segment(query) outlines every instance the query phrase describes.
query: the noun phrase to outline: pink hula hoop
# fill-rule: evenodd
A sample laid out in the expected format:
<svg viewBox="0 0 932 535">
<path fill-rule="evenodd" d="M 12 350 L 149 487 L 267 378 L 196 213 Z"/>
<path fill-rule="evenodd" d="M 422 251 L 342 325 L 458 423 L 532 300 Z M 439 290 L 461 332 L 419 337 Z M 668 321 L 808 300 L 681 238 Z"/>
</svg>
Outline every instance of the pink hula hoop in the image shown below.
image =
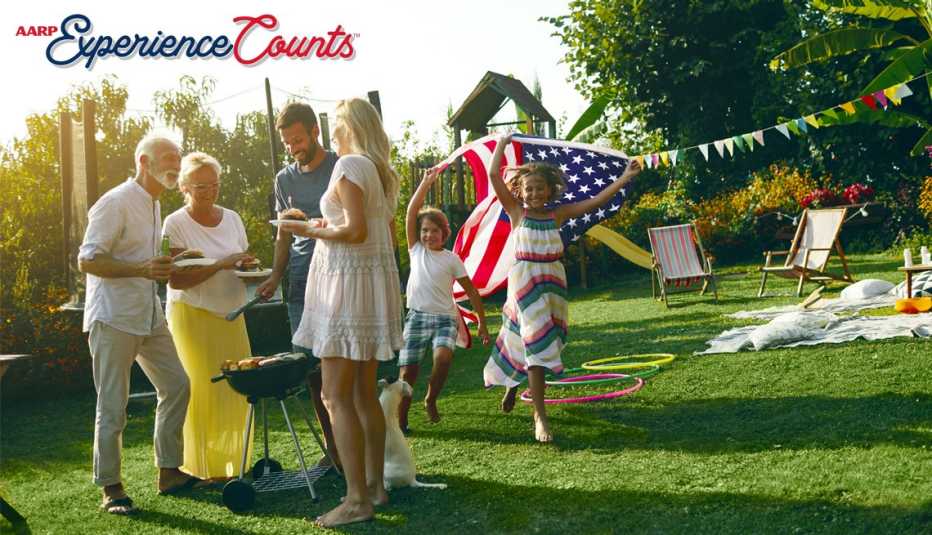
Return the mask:
<svg viewBox="0 0 932 535">
<path fill-rule="evenodd" d="M 641 389 L 645 383 L 643 379 L 639 377 L 635 377 L 636 381 L 634 385 L 621 390 L 590 396 L 583 396 L 570 398 L 544 399 L 545 404 L 553 404 L 582 403 L 608 400 L 622 397 L 635 392 Z M 599 378 L 625 378 L 631 376 L 624 374 L 616 374 L 609 373 L 605 374 L 593 374 L 562 379 L 561 382 L 573 382 Z M 524 403 L 533 403 L 528 389 L 521 393 L 520 398 Z"/>
</svg>

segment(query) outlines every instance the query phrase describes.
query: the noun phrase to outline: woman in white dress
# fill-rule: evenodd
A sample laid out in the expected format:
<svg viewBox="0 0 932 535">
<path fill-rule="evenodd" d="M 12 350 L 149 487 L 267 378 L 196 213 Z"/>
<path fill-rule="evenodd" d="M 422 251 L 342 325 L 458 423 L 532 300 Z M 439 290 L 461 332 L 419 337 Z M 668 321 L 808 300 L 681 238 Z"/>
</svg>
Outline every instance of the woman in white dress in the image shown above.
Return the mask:
<svg viewBox="0 0 932 535">
<path fill-rule="evenodd" d="M 313 349 L 313 354 L 321 359 L 324 401 L 332 418 L 337 448 L 341 455 L 347 486 L 347 496 L 340 505 L 317 519 L 319 525 L 329 527 L 366 520 L 374 516 L 374 506 L 388 502 L 383 480 L 385 431 L 384 416 L 378 401 L 376 379 L 378 361 L 392 360 L 402 344 L 402 309 L 399 280 L 391 233 L 391 221 L 397 204 L 399 184 L 398 176 L 389 164 L 390 144 L 377 111 L 365 99 L 342 100 L 336 108 L 333 136 L 339 155 L 329 186 L 321 200 L 322 220 L 283 223 L 283 230 L 318 240 L 310 266 L 302 320 L 293 337 L 293 344 Z"/>
</svg>

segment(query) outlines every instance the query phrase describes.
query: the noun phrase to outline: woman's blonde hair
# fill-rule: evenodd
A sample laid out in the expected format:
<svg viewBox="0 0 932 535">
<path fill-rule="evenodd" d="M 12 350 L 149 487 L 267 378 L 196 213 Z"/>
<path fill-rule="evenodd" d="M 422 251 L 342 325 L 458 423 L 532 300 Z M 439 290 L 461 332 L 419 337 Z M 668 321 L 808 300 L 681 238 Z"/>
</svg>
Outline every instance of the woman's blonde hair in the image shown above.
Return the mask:
<svg viewBox="0 0 932 535">
<path fill-rule="evenodd" d="M 179 187 L 189 185 L 192 175 L 204 167 L 209 167 L 213 169 L 219 179 L 221 175 L 221 167 L 217 159 L 203 152 L 193 152 L 186 155 L 182 158 L 178 181 Z M 190 202 L 189 195 L 185 193 L 186 202 Z"/>
<path fill-rule="evenodd" d="M 391 146 L 387 135 L 384 130 L 378 111 L 366 100 L 359 98 L 352 98 L 338 102 L 335 109 L 336 125 L 343 124 L 346 129 L 346 139 L 349 144 L 347 153 L 360 154 L 365 156 L 373 162 L 377 170 L 390 210 L 393 214 L 397 207 L 400 178 L 390 165 Z"/>
<path fill-rule="evenodd" d="M 178 181 L 180 185 L 187 185 L 190 181 L 193 174 L 204 167 L 209 167 L 213 169 L 219 178 L 221 174 L 221 168 L 217 159 L 203 152 L 193 152 L 184 156 L 181 162 L 180 172 Z"/>
</svg>

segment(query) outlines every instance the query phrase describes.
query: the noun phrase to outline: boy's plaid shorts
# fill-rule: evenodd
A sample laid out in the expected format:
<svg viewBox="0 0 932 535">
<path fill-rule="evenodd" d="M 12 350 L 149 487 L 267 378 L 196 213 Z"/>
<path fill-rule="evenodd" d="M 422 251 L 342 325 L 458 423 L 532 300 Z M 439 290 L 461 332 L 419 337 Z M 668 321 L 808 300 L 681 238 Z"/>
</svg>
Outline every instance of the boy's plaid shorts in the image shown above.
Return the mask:
<svg viewBox="0 0 932 535">
<path fill-rule="evenodd" d="M 456 320 L 453 316 L 429 313 L 411 309 L 408 313 L 404 328 L 404 346 L 399 354 L 398 366 L 404 366 L 419 363 L 428 347 L 434 350 L 443 347 L 449 348 L 452 352 L 455 348 L 457 335 Z"/>
</svg>

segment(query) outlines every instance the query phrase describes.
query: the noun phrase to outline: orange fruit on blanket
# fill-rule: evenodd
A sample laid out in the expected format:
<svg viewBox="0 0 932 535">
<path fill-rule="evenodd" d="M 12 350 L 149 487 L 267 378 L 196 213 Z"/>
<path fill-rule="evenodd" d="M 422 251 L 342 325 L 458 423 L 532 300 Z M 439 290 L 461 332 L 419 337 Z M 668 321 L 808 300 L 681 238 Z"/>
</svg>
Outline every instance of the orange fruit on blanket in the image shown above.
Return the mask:
<svg viewBox="0 0 932 535">
<path fill-rule="evenodd" d="M 898 312 L 913 314 L 914 313 L 929 311 L 932 307 L 932 297 L 920 297 L 918 298 L 912 298 L 898 299 L 895 304 L 895 310 Z"/>
</svg>

